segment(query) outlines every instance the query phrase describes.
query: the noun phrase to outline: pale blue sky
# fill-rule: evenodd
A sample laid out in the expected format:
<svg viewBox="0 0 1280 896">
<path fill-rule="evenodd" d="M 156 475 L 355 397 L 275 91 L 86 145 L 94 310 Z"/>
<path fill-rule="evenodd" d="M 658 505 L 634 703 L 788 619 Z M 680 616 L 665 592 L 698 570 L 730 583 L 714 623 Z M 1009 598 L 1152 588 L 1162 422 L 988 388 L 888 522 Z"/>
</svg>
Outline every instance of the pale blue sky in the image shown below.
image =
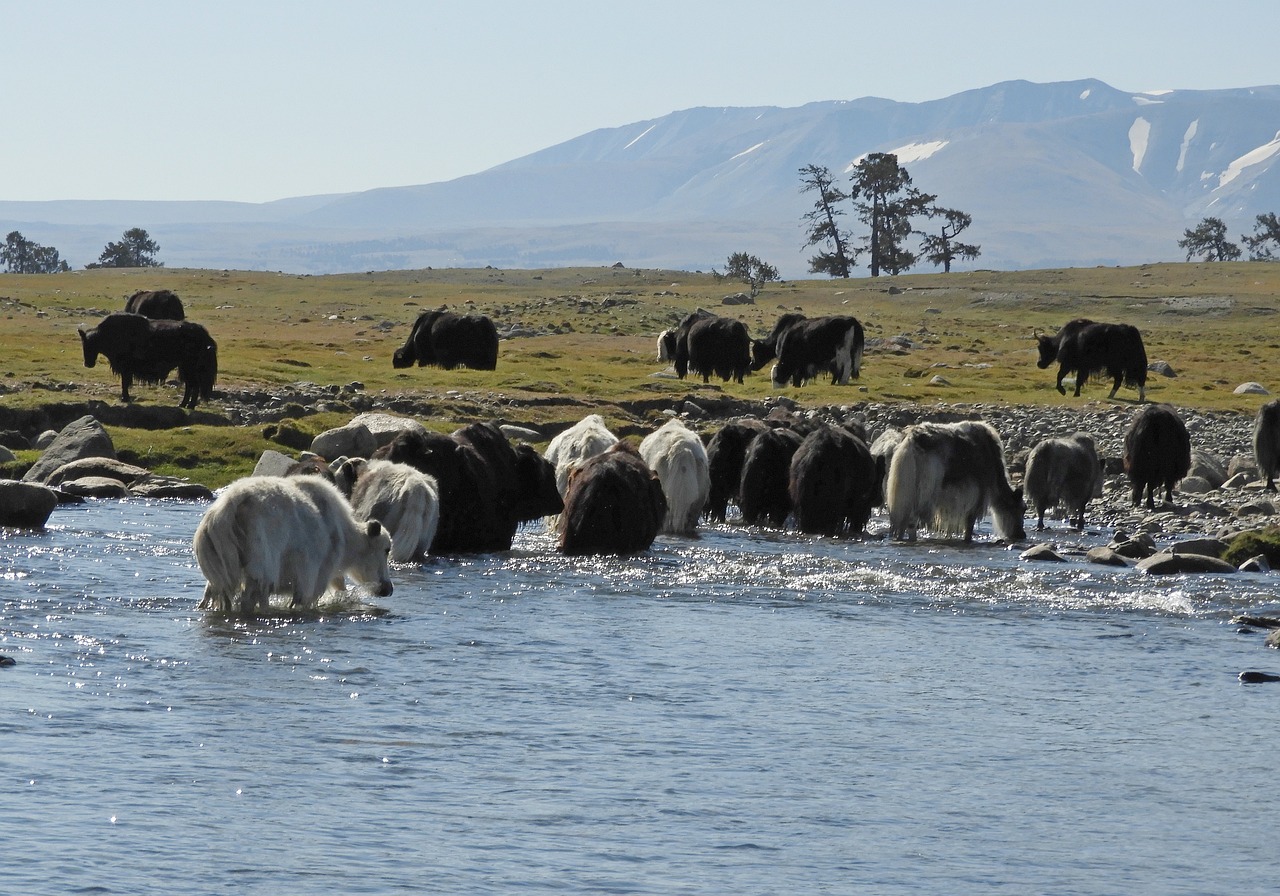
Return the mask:
<svg viewBox="0 0 1280 896">
<path fill-rule="evenodd" d="M 1210 89 L 1280 83 L 1276 49 L 1280 10 L 1277 0 L 1047 3 L 986 0 L 902 3 L 657 0 L 500 0 L 453 2 L 398 0 L 216 0 L 202 4 L 183 0 L 0 0 L 0 60 L 5 88 L 0 126 L 0 200 L 103 199 L 215 199 L 253 201 L 441 181 L 473 173 L 600 128 L 614 127 L 697 106 L 790 106 L 873 95 L 915 103 L 1011 79 L 1047 82 L 1093 77 L 1121 90 Z"/>
</svg>

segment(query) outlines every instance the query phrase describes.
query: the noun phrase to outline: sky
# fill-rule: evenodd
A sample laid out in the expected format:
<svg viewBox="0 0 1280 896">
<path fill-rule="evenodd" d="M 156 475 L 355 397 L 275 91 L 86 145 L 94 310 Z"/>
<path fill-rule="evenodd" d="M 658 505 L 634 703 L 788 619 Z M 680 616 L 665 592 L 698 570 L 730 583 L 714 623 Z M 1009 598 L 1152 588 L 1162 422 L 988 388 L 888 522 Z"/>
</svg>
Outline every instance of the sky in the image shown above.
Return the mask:
<svg viewBox="0 0 1280 896">
<path fill-rule="evenodd" d="M 1219 8 L 1188 0 L 1051 3 L 987 0 L 900 3 L 661 0 L 343 0 L 112 0 L 0 0 L 0 66 L 5 87 L 0 129 L 0 200 L 120 199 L 268 201 L 290 197 L 439 182 L 478 172 L 601 128 L 619 127 L 692 107 L 782 106 L 874 96 L 917 103 L 1013 79 L 1047 82 L 1097 78 L 1120 90 L 1217 89 L 1280 83 L 1275 51 L 1280 15 L 1277 0 L 1240 0 Z"/>
</svg>

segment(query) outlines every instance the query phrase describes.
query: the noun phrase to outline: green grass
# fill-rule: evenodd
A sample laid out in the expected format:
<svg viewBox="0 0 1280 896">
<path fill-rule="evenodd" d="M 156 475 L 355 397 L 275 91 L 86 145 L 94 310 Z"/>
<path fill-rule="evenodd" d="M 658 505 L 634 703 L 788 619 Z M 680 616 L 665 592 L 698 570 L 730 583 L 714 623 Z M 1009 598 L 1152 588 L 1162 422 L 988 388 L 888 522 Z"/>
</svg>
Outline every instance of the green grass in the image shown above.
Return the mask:
<svg viewBox="0 0 1280 896">
<path fill-rule="evenodd" d="M 1053 370 L 1036 370 L 1034 330 L 1053 331 L 1075 316 L 1133 323 L 1143 332 L 1150 360 L 1167 360 L 1178 376 L 1150 378 L 1147 398 L 1185 407 L 1254 413 L 1263 397 L 1233 394 L 1234 386 L 1253 379 L 1272 389 L 1271 364 L 1280 345 L 1280 264 L 1254 263 L 1147 264 L 1139 267 L 908 275 L 895 278 L 793 281 L 769 285 L 751 306 L 723 306 L 721 297 L 744 290 L 739 283 L 700 273 L 612 268 L 529 271 L 482 269 L 399 271 L 315 277 L 258 272 L 167 269 L 79 271 L 54 275 L 0 275 L 0 414 L 59 403 L 118 402 L 118 384 L 105 365 L 85 370 L 75 329 L 123 306 L 125 297 L 140 288 L 170 288 L 182 296 L 189 318 L 206 325 L 219 343 L 219 388 L 268 388 L 301 381 L 325 385 L 361 384 L 368 395 L 429 399 L 438 412 L 427 424 L 447 430 L 454 422 L 452 392 L 492 398 L 509 420 L 539 423 L 579 419 L 589 405 L 617 421 L 620 402 L 720 395 L 756 400 L 780 393 L 809 406 L 885 401 L 1078 405 L 1081 400 L 1056 394 Z M 907 351 L 872 346 L 856 385 L 772 389 L 765 374 L 749 377 L 744 385 L 656 379 L 655 335 L 699 306 L 744 320 L 755 337 L 764 335 L 781 313 L 852 314 L 864 322 L 869 340 L 906 336 L 916 347 Z M 503 333 L 516 325 L 548 334 L 502 341 L 497 371 L 394 370 L 389 362 L 420 310 L 445 306 L 489 314 Z M 198 426 L 162 432 L 109 428 L 118 448 L 161 472 L 220 470 L 218 481 L 245 472 L 268 442 L 257 427 Z M 175 390 L 137 387 L 137 405 L 176 405 Z M 307 417 L 296 424 L 317 431 L 344 421 Z M 1095 383 L 1084 397 L 1104 401 L 1109 387 Z M 937 374 L 951 385 L 930 385 Z"/>
</svg>

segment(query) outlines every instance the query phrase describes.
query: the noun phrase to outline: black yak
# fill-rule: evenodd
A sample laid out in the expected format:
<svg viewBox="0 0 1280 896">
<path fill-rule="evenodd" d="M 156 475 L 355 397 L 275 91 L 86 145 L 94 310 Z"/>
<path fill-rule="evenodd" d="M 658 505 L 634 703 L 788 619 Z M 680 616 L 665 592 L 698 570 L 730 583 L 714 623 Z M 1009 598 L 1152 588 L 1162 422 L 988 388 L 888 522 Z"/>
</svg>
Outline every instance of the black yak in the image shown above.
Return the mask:
<svg viewBox="0 0 1280 896">
<path fill-rule="evenodd" d="M 1053 337 L 1037 335 L 1039 355 L 1038 368 L 1045 369 L 1056 360 L 1059 364 L 1056 386 L 1058 393 L 1066 395 L 1063 380 L 1071 371 L 1076 372 L 1075 397 L 1079 397 L 1082 386 L 1093 376 L 1104 373 L 1114 381 L 1108 398 L 1113 399 L 1122 384 L 1139 389 L 1139 402 L 1145 401 L 1145 384 L 1147 376 L 1147 358 L 1141 335 L 1135 327 L 1125 324 L 1099 323 L 1083 318 L 1070 321 Z"/>
<path fill-rule="evenodd" d="M 1123 466 L 1132 484 L 1132 504 L 1138 506 L 1145 491 L 1147 509 L 1154 509 L 1154 494 L 1157 488 L 1164 487 L 1166 502 L 1172 503 L 1172 491 L 1175 484 L 1188 474 L 1191 462 L 1191 450 L 1189 433 L 1183 421 L 1171 406 L 1164 404 L 1155 404 L 1143 408 L 1137 412 L 1124 436 Z"/>
<path fill-rule="evenodd" d="M 460 315 L 441 309 L 422 312 L 414 323 L 406 343 L 394 352 L 392 362 L 395 369 L 432 365 L 447 369 L 462 367 L 480 370 L 496 370 L 499 342 L 496 327 L 491 319 L 481 314 Z"/>
<path fill-rule="evenodd" d="M 1254 454 L 1260 473 L 1266 477 L 1266 490 L 1276 492 L 1275 478 L 1280 472 L 1280 399 L 1267 402 L 1261 406 L 1256 417 L 1253 438 Z"/>
<path fill-rule="evenodd" d="M 82 342 L 85 368 L 94 368 L 99 354 L 106 357 L 113 372 L 121 377 L 121 399 L 126 402 L 133 400 L 128 391 L 134 380 L 148 384 L 162 384 L 175 368 L 186 389 L 179 407 L 194 408 L 199 400 L 211 399 L 217 372 L 217 345 L 203 326 L 189 321 L 153 320 L 138 314 L 118 312 L 107 315 L 96 327 L 77 329 Z"/>
<path fill-rule="evenodd" d="M 649 549 L 661 527 L 667 512 L 665 495 L 657 474 L 650 470 L 633 445 L 626 441 L 617 441 L 611 448 L 584 461 L 570 472 L 561 521 L 559 551 L 567 555 L 630 555 Z"/>
<path fill-rule="evenodd" d="M 176 293 L 166 289 L 160 290 L 142 290 L 134 292 L 126 301 L 125 311 L 142 315 L 152 319 L 185 320 L 184 306 Z"/>
</svg>

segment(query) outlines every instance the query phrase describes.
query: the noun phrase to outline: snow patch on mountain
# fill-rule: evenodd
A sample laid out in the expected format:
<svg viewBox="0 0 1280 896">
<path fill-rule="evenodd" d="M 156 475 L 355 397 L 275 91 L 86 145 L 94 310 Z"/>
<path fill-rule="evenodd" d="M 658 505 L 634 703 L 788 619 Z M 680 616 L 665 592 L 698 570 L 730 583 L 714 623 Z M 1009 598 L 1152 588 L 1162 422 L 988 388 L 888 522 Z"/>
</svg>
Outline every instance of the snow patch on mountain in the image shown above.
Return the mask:
<svg viewBox="0 0 1280 896">
<path fill-rule="evenodd" d="M 1235 159 L 1222 174 L 1219 180 L 1218 189 L 1222 188 L 1242 174 L 1245 169 L 1265 162 L 1280 152 L 1280 131 L 1276 136 L 1269 142 Z"/>
<path fill-rule="evenodd" d="M 1147 150 L 1151 129 L 1150 122 L 1139 116 L 1130 127 L 1128 135 L 1133 161 L 1133 170 L 1141 174 L 1141 166 Z"/>
<path fill-rule="evenodd" d="M 1198 118 L 1191 122 L 1184 134 L 1176 167 L 1176 171 L 1180 173 L 1183 171 L 1188 150 L 1192 141 L 1197 133 L 1199 124 Z"/>
</svg>

